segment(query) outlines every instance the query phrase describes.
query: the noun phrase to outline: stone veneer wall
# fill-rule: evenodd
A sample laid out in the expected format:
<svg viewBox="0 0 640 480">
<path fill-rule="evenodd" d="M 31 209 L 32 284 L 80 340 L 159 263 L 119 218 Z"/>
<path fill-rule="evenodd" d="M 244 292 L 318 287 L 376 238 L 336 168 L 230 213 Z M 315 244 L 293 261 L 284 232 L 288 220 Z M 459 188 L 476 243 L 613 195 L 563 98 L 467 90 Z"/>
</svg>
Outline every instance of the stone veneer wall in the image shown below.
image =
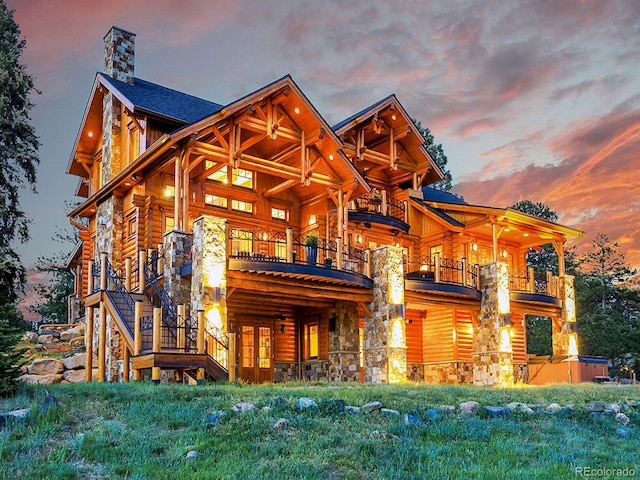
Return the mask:
<svg viewBox="0 0 640 480">
<path fill-rule="evenodd" d="M 559 278 L 559 295 L 562 301 L 563 309 L 561 318 L 555 317 L 552 322 L 552 346 L 554 355 L 569 355 L 569 324 L 575 321 L 575 296 L 574 277 L 566 275 Z"/>
<path fill-rule="evenodd" d="M 220 287 L 221 295 L 219 309 L 221 325 L 216 326 L 226 333 L 228 329 L 226 301 L 225 297 L 226 281 L 226 220 L 221 218 L 209 216 L 203 216 L 195 220 L 193 226 L 193 234 L 191 290 L 191 303 L 192 315 L 199 310 L 204 310 L 208 321 L 210 321 L 209 313 L 214 307 L 214 287 Z"/>
<path fill-rule="evenodd" d="M 411 369 L 409 369 L 410 379 L 417 381 L 423 381 L 430 384 L 473 384 L 473 375 L 474 367 L 473 363 L 467 362 L 450 362 L 446 363 L 422 364 L 413 364 Z"/>
<path fill-rule="evenodd" d="M 511 351 L 501 351 L 500 342 L 500 335 L 503 322 L 498 307 L 499 301 L 498 297 L 500 286 L 505 282 L 508 287 L 508 269 L 505 263 L 492 263 L 480 266 L 480 283 L 482 287 L 482 296 L 480 313 L 478 319 L 479 324 L 475 330 L 473 358 L 474 364 L 474 384 L 482 386 L 505 386 L 513 383 L 513 364 L 512 359 L 513 355 Z"/>
<path fill-rule="evenodd" d="M 406 379 L 406 343 L 405 324 L 403 316 L 404 310 L 404 283 L 402 249 L 397 247 L 385 246 L 372 251 L 373 273 L 373 301 L 369 306 L 372 318 L 365 318 L 364 327 L 364 368 L 365 382 L 380 383 L 393 383 Z"/>
<path fill-rule="evenodd" d="M 338 301 L 333 312 L 335 316 L 335 331 L 329 331 L 329 349 L 328 353 L 329 361 L 328 381 L 360 381 L 360 367 L 358 305 L 354 302 Z"/>
<path fill-rule="evenodd" d="M 176 231 L 175 230 L 166 233 L 164 237 L 164 286 L 173 300 L 178 304 L 184 304 L 190 307 L 191 295 L 191 279 L 182 277 L 180 273 L 181 269 L 191 256 L 191 247 L 185 247 L 186 242 L 191 240 L 192 234 Z M 196 313 L 187 311 L 187 315 Z"/>
<path fill-rule="evenodd" d="M 104 60 L 104 73 L 122 82 L 132 83 L 134 75 L 135 45 L 135 34 L 116 27 L 112 27 L 104 38 L 105 55 Z"/>
</svg>

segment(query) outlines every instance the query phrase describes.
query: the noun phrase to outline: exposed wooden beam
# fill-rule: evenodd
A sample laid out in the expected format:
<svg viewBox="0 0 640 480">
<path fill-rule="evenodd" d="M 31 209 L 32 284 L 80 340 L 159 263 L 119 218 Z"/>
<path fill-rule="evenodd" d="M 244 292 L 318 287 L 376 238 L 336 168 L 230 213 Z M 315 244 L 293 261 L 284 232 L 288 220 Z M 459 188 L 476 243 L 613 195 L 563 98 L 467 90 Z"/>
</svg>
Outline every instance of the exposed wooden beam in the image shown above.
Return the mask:
<svg viewBox="0 0 640 480">
<path fill-rule="evenodd" d="M 297 183 L 297 180 L 290 179 L 282 182 L 269 189 L 263 193 L 263 198 L 269 198 L 293 186 Z"/>
</svg>

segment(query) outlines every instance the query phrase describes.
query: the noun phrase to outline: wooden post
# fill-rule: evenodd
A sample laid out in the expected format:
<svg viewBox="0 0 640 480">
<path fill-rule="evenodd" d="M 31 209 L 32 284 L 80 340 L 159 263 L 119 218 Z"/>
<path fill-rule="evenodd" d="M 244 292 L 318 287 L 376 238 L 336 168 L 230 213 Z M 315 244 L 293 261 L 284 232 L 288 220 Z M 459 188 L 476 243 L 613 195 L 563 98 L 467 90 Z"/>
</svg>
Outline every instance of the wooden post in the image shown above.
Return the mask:
<svg viewBox="0 0 640 480">
<path fill-rule="evenodd" d="M 94 276 L 93 278 L 94 261 L 89 259 L 88 264 L 88 268 L 87 291 L 87 295 L 91 294 L 93 292 L 94 286 Z"/>
<path fill-rule="evenodd" d="M 292 228 L 287 228 L 286 231 L 286 262 L 289 263 L 294 263 L 293 256 L 293 232 Z"/>
<path fill-rule="evenodd" d="M 162 311 L 161 307 L 154 307 L 153 312 L 153 319 L 152 342 L 152 349 L 154 353 L 160 353 L 162 345 L 162 333 L 161 329 L 162 315 Z M 161 374 L 160 367 L 152 366 L 152 381 L 156 384 L 160 382 Z"/>
<path fill-rule="evenodd" d="M 235 381 L 236 377 L 236 341 L 235 332 L 227 332 L 228 338 L 228 363 L 227 361 L 228 369 L 228 377 L 229 381 Z"/>
<path fill-rule="evenodd" d="M 123 347 L 123 379 L 122 377 L 123 382 L 129 382 L 130 376 L 130 352 L 127 346 L 125 344 Z"/>
<path fill-rule="evenodd" d="M 409 223 L 409 214 L 408 201 L 406 200 L 403 201 L 404 209 L 404 219 L 405 223 Z"/>
<path fill-rule="evenodd" d="M 103 382 L 107 380 L 105 374 L 106 372 L 106 307 L 102 301 L 99 308 L 99 321 L 98 344 L 98 382 Z"/>
<path fill-rule="evenodd" d="M 146 262 L 146 251 L 143 250 L 139 252 L 138 278 L 138 290 L 141 294 L 144 292 L 146 287 L 145 283 L 145 279 L 144 270 Z"/>
<path fill-rule="evenodd" d="M 370 278 L 372 277 L 372 262 L 371 251 L 372 250 L 368 249 L 365 252 L 365 275 Z"/>
<path fill-rule="evenodd" d="M 435 253 L 435 263 L 434 267 L 435 271 L 435 283 L 440 282 L 441 274 L 441 264 L 440 253 Z"/>
<path fill-rule="evenodd" d="M 336 240 L 337 253 L 336 254 L 336 267 L 339 271 L 343 268 L 343 246 L 341 237 L 337 237 Z"/>
<path fill-rule="evenodd" d="M 100 253 L 101 261 L 100 284 L 100 289 L 104 291 L 105 290 L 107 289 L 107 271 L 106 267 L 107 257 L 107 253 L 105 252 Z"/>
<path fill-rule="evenodd" d="M 546 277 L 547 289 L 546 287 L 547 292 L 546 293 L 550 295 L 554 295 L 553 282 L 553 276 L 551 271 L 546 271 Z"/>
<path fill-rule="evenodd" d="M 135 306 L 134 313 L 134 348 L 133 352 L 134 356 L 139 355 L 142 347 L 141 320 L 143 312 L 143 305 L 144 305 L 142 300 L 136 300 L 134 306 Z M 142 373 L 140 369 L 134 369 L 133 374 L 133 380 L 137 381 L 141 379 Z"/>
<path fill-rule="evenodd" d="M 126 257 L 128 258 L 125 258 L 125 282 L 124 286 L 127 292 L 131 292 L 131 280 L 132 266 L 132 262 L 130 257 Z"/>
<path fill-rule="evenodd" d="M 199 310 L 197 316 L 198 314 L 197 331 L 197 353 L 201 355 L 205 353 L 205 313 L 203 310 Z M 204 381 L 204 377 L 205 373 L 204 368 L 198 368 L 197 371 L 196 379 L 198 383 L 202 383 Z"/>
<path fill-rule="evenodd" d="M 85 362 L 85 382 L 92 382 L 93 358 L 93 347 L 94 325 L 94 307 L 87 307 L 85 318 L 85 353 L 86 357 Z"/>
<path fill-rule="evenodd" d="M 528 267 L 527 271 L 527 275 L 528 291 L 531 293 L 535 293 L 535 279 L 534 268 L 532 267 Z"/>
<path fill-rule="evenodd" d="M 174 184 L 174 230 L 181 230 L 181 179 L 181 163 L 179 155 L 175 155 Z"/>
<path fill-rule="evenodd" d="M 387 203 L 388 201 L 386 188 L 381 191 L 382 197 L 381 212 L 384 216 L 388 215 L 388 205 Z"/>
<path fill-rule="evenodd" d="M 462 274 L 462 284 L 463 286 L 467 286 L 468 281 L 467 280 L 467 260 L 464 256 L 461 260 Z"/>
<path fill-rule="evenodd" d="M 80 264 L 76 268 L 74 287 L 74 295 L 81 298 L 82 296 L 82 268 Z"/>
<path fill-rule="evenodd" d="M 179 304 L 177 307 L 178 320 L 177 325 L 177 346 L 178 350 L 184 351 L 185 347 L 186 337 L 186 323 L 187 325 L 186 316 L 186 308 L 184 304 Z"/>
</svg>

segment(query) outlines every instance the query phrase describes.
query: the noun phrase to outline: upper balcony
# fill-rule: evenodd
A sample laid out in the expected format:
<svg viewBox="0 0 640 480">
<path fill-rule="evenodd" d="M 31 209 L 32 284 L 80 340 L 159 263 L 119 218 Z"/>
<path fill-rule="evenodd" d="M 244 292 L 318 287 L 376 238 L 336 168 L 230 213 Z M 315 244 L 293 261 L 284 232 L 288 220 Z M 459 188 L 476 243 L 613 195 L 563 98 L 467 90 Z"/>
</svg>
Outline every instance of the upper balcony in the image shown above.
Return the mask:
<svg viewBox="0 0 640 480">
<path fill-rule="evenodd" d="M 512 301 L 518 301 L 562 307 L 562 303 L 559 297 L 558 284 L 558 277 L 552 275 L 551 271 L 541 272 L 535 272 L 533 268 L 529 267 L 526 271 L 520 272 L 515 271 L 510 273 L 509 279 L 510 285 L 510 297 Z"/>
<path fill-rule="evenodd" d="M 469 264 L 465 258 L 458 260 L 442 258 L 437 254 L 433 256 L 419 257 L 405 256 L 404 262 L 405 282 L 405 288 L 408 290 L 434 292 L 447 295 L 461 296 L 478 300 L 482 297 L 479 289 L 478 266 Z"/>
<path fill-rule="evenodd" d="M 393 198 L 388 198 L 385 190 L 381 191 L 374 190 L 373 192 L 365 196 L 357 198 L 351 202 L 348 217 L 349 221 L 362 223 L 369 228 L 373 223 L 397 232 L 400 231 L 407 233 L 409 230 L 407 202 L 398 200 Z"/>
</svg>

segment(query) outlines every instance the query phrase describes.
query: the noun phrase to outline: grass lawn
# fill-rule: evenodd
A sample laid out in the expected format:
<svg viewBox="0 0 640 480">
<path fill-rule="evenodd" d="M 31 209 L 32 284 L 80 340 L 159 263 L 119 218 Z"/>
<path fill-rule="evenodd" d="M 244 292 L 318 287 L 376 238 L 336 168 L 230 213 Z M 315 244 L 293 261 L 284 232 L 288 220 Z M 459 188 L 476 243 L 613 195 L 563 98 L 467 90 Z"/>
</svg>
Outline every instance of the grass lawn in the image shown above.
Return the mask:
<svg viewBox="0 0 640 480">
<path fill-rule="evenodd" d="M 214 479 L 218 478 L 347 479 L 577 479 L 576 466 L 601 478 L 624 478 L 625 471 L 640 477 L 640 408 L 629 408 L 623 412 L 631 419 L 622 434 L 615 431 L 622 425 L 611 415 L 596 417 L 584 410 L 586 402 L 623 403 L 628 400 L 640 401 L 640 386 L 597 385 L 563 385 L 502 390 L 467 387 L 417 385 L 307 384 L 302 383 L 252 386 L 225 383 L 200 386 L 137 384 L 91 384 L 47 386 L 62 405 L 40 412 L 45 386 L 27 387 L 16 397 L 0 400 L 0 411 L 31 407 L 33 412 L 26 420 L 11 422 L 0 429 L 0 479 Z M 478 414 L 464 415 L 457 411 L 430 419 L 429 408 L 459 404 L 470 399 L 484 405 L 505 406 L 514 400 L 532 405 L 573 404 L 573 413 L 515 413 L 494 419 L 482 408 Z M 402 414 L 340 412 L 330 400 L 344 400 L 347 405 L 361 406 L 374 400 Z M 299 397 L 313 398 L 321 407 L 297 412 L 294 407 Z M 231 407 L 240 402 L 253 402 L 259 411 L 232 414 Z M 422 418 L 426 425 L 404 424 L 405 412 Z M 211 424 L 210 414 L 219 411 L 227 412 L 219 423 Z M 289 420 L 288 428 L 281 430 L 272 427 L 280 417 Z M 186 459 L 189 451 L 199 452 L 196 459 Z"/>
</svg>

